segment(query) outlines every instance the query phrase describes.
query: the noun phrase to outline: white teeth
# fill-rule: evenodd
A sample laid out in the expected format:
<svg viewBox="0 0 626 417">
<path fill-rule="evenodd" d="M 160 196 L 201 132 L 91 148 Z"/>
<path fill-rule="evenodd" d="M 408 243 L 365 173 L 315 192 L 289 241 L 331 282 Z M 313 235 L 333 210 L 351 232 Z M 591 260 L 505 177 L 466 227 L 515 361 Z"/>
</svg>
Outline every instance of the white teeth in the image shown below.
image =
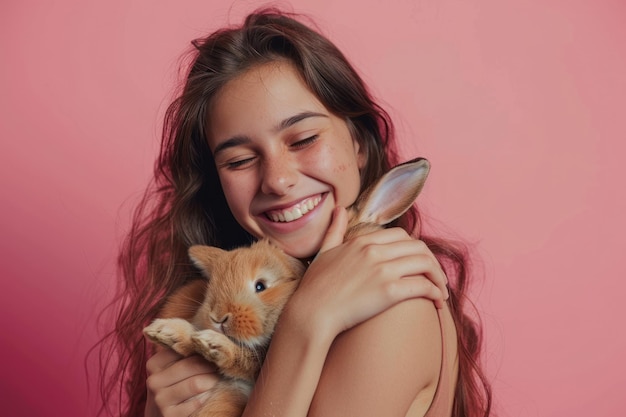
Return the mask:
<svg viewBox="0 0 626 417">
<path fill-rule="evenodd" d="M 267 213 L 268 217 L 275 222 L 290 222 L 296 220 L 300 218 L 307 213 L 317 206 L 321 200 L 321 197 L 317 197 L 305 200 L 289 209 L 287 209 L 280 211 L 276 211 Z"/>
</svg>

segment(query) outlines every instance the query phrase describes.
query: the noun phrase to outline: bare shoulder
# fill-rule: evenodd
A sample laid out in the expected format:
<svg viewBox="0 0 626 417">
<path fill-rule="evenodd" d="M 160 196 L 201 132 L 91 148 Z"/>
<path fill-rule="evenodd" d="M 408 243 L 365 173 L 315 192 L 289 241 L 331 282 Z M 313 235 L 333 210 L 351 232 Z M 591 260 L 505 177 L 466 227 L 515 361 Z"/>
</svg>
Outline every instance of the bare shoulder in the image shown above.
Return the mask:
<svg viewBox="0 0 626 417">
<path fill-rule="evenodd" d="M 310 416 L 347 416 L 351 415 L 366 416 L 405 416 L 407 411 L 418 397 L 423 398 L 426 409 L 434 395 L 441 370 L 442 347 L 441 329 L 437 312 L 431 300 L 415 299 L 402 302 L 373 318 L 338 336 L 330 349 L 311 408 Z"/>
</svg>

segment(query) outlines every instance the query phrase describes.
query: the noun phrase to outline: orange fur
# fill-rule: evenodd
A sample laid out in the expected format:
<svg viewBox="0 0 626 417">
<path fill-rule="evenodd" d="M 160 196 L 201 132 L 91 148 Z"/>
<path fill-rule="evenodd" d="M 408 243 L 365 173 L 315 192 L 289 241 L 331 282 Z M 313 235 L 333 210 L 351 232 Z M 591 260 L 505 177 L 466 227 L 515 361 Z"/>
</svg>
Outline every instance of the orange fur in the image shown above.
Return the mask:
<svg viewBox="0 0 626 417">
<path fill-rule="evenodd" d="M 196 280 L 184 286 L 169 297 L 159 316 L 152 324 L 144 329 L 146 336 L 154 342 L 171 348 L 183 356 L 199 353 L 216 366 L 224 378 L 212 389 L 207 401 L 195 416 L 199 417 L 216 416 L 233 417 L 241 415 L 253 383 L 261 367 L 270 338 L 280 313 L 290 296 L 296 289 L 305 268 L 300 261 L 289 256 L 265 240 L 261 240 L 248 247 L 228 251 L 206 246 L 194 246 L 189 249 L 189 255 L 208 280 Z M 254 285 L 261 281 L 267 288 L 257 293 Z"/>
<path fill-rule="evenodd" d="M 183 318 L 188 320 L 193 318 L 198 308 L 202 303 L 204 301 L 207 284 L 205 280 L 195 280 L 184 286 L 177 291 L 169 298 L 167 303 L 162 310 L 159 315 L 162 318 Z"/>
</svg>

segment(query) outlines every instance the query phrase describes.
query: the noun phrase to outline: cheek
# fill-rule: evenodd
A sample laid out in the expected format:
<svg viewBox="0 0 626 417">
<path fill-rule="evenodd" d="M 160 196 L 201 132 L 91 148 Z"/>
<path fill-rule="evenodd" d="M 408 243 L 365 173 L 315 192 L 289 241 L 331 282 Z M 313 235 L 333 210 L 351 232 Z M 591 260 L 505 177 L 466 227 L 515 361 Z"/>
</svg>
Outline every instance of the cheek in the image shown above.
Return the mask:
<svg viewBox="0 0 626 417">
<path fill-rule="evenodd" d="M 337 187 L 338 189 L 336 198 L 338 204 L 344 207 L 349 207 L 355 202 L 360 192 L 361 182 L 360 172 L 356 164 L 352 164 L 345 172 L 339 173 L 343 179 L 341 184 Z"/>
<path fill-rule="evenodd" d="M 359 170 L 358 146 L 349 136 L 347 129 L 343 133 L 335 136 L 334 139 L 315 149 L 308 156 L 312 159 L 314 159 L 316 164 L 326 172 L 331 172 L 335 174 L 350 174 Z"/>
<path fill-rule="evenodd" d="M 360 173 L 357 158 L 353 147 L 341 146 L 330 146 L 309 156 L 308 166 L 313 176 L 326 183 L 330 184 L 334 188 L 336 201 L 339 204 L 346 207 L 350 205 L 355 201 L 360 189 Z"/>
</svg>

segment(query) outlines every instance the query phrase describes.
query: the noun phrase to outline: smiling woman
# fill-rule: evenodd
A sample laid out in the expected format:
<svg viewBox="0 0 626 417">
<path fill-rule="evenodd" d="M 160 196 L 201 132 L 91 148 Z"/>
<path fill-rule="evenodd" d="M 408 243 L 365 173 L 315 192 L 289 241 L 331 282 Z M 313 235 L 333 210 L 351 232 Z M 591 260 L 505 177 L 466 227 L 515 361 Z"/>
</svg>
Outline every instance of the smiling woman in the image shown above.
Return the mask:
<svg viewBox="0 0 626 417">
<path fill-rule="evenodd" d="M 263 367 L 243 415 L 322 416 L 488 416 L 490 408 L 489 388 L 478 365 L 481 332 L 464 311 L 468 275 L 465 251 L 443 240 L 421 234 L 418 210 L 413 207 L 388 227 L 343 242 L 348 220 L 346 209 L 357 200 L 357 196 L 397 163 L 392 124 L 386 112 L 375 103 L 355 70 L 333 44 L 289 15 L 273 10 L 265 10 L 249 15 L 241 27 L 220 30 L 194 43 L 196 52 L 181 94 L 169 107 L 153 186 L 146 193 L 120 257 L 124 283 L 119 295 L 119 314 L 111 346 L 121 358 L 104 392 L 110 396 L 121 382 L 125 388 L 126 408 L 119 412 L 124 416 L 189 416 L 198 409 L 219 377 L 209 364 L 194 357 L 182 358 L 169 349 L 150 350 L 140 332 L 158 313 L 167 297 L 199 275 L 187 258 L 187 248 L 198 243 L 227 249 L 265 238 L 309 267 L 280 317 Z"/>
<path fill-rule="evenodd" d="M 311 257 L 318 251 L 325 233 L 329 226 L 333 209 L 337 206 L 347 207 L 355 201 L 360 189 L 360 171 L 365 161 L 358 142 L 351 136 L 345 120 L 329 112 L 306 85 L 294 67 L 287 62 L 279 61 L 258 66 L 229 82 L 214 99 L 209 115 L 208 142 L 214 156 L 220 181 L 233 216 L 244 229 L 256 238 L 267 237 L 291 255 L 302 259 Z"/>
</svg>

